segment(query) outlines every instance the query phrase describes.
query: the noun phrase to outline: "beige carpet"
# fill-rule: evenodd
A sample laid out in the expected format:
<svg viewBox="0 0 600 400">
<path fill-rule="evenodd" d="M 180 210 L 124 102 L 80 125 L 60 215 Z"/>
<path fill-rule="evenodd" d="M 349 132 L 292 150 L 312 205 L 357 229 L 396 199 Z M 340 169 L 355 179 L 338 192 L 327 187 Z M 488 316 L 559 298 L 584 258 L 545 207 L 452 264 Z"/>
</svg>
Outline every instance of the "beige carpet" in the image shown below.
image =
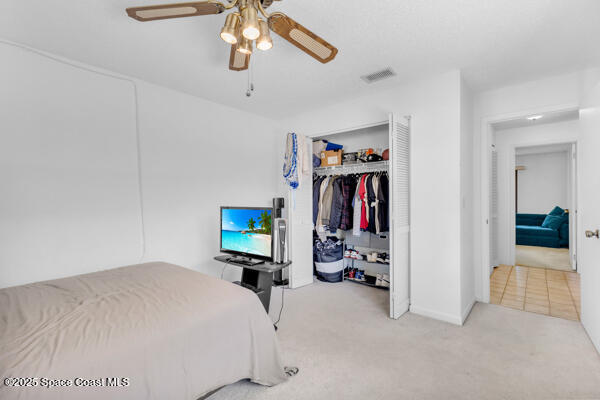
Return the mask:
<svg viewBox="0 0 600 400">
<path fill-rule="evenodd" d="M 515 260 L 516 265 L 534 267 L 540 267 L 566 271 L 572 271 L 569 254 L 569 249 L 560 248 L 562 249 L 544 247 L 516 245 Z"/>
<path fill-rule="evenodd" d="M 210 400 L 236 399 L 299 400 L 337 399 L 341 400 L 453 399 L 600 399 L 600 358 L 579 322 L 519 311 L 495 305 L 477 303 L 464 326 L 460 327 L 409 313 L 397 320 L 387 318 L 388 292 L 347 282 L 342 284 L 317 283 L 297 290 L 285 290 L 285 305 L 278 333 L 286 365 L 299 366 L 300 373 L 283 384 L 268 389 L 245 381 L 228 386 L 211 396 Z M 270 315 L 275 319 L 280 303 L 280 290 L 274 289 Z"/>
</svg>

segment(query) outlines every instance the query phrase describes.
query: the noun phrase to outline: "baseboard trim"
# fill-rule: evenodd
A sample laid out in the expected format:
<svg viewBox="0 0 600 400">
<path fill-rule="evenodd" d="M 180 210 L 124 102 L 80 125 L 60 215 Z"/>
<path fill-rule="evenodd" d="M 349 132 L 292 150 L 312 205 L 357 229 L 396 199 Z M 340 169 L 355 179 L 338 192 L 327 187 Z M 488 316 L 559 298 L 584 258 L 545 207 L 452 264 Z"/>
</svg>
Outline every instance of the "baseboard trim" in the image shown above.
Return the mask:
<svg viewBox="0 0 600 400">
<path fill-rule="evenodd" d="M 310 278 L 294 280 L 293 282 L 290 278 L 290 289 L 295 289 L 315 283 L 314 282 L 314 280 L 312 275 L 311 274 Z"/>
<path fill-rule="evenodd" d="M 461 325 L 463 325 L 466 320 L 471 312 L 476 302 L 476 300 L 474 297 L 467 305 L 463 311 L 461 316 L 462 320 L 461 321 Z"/>
<path fill-rule="evenodd" d="M 461 326 L 462 322 L 461 316 L 444 313 L 428 309 L 410 304 L 410 312 L 427 317 L 446 322 L 456 325 Z"/>
</svg>

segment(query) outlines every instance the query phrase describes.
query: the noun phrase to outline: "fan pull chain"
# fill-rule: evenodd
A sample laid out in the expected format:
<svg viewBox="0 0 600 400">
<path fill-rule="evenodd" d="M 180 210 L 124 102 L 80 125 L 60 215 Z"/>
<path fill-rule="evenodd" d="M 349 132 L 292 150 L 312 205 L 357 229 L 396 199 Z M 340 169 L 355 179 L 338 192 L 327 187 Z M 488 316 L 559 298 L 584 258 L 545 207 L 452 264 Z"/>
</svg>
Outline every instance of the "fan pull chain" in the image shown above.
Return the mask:
<svg viewBox="0 0 600 400">
<path fill-rule="evenodd" d="M 251 96 L 254 91 L 253 74 L 253 62 L 254 58 L 253 56 L 250 60 L 248 68 L 248 82 L 246 95 L 247 97 L 251 97 Z"/>
</svg>

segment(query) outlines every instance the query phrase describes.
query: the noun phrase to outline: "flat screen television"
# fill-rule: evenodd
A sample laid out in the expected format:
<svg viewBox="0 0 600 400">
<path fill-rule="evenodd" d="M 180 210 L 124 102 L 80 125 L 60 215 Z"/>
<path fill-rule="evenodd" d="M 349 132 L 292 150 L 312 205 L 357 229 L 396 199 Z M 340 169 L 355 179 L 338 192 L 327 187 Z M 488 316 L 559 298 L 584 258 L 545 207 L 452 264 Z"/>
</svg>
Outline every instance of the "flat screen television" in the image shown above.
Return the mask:
<svg viewBox="0 0 600 400">
<path fill-rule="evenodd" d="M 242 207 L 221 207 L 221 252 L 239 256 L 268 261 L 272 261 L 272 208 Z"/>
</svg>

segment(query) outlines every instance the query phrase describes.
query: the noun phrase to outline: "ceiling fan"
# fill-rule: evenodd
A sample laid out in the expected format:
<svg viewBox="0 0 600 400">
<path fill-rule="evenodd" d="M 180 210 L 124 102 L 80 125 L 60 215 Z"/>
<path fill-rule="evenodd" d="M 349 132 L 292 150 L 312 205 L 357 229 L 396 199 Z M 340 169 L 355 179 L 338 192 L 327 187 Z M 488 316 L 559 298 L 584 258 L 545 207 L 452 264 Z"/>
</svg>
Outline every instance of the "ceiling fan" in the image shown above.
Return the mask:
<svg viewBox="0 0 600 400">
<path fill-rule="evenodd" d="M 266 10 L 273 2 L 282 0 L 226 0 L 227 4 L 214 0 L 126 8 L 127 14 L 132 18 L 142 22 L 174 18 L 220 14 L 237 6 L 237 10 L 228 14 L 220 34 L 221 38 L 231 46 L 229 69 L 236 71 L 247 70 L 253 49 L 253 41 L 257 48 L 263 51 L 271 49 L 273 44 L 270 34 L 271 30 L 323 64 L 332 61 L 339 50 L 280 11 L 269 14 Z M 259 13 L 263 16 L 264 20 L 260 18 Z"/>
</svg>

